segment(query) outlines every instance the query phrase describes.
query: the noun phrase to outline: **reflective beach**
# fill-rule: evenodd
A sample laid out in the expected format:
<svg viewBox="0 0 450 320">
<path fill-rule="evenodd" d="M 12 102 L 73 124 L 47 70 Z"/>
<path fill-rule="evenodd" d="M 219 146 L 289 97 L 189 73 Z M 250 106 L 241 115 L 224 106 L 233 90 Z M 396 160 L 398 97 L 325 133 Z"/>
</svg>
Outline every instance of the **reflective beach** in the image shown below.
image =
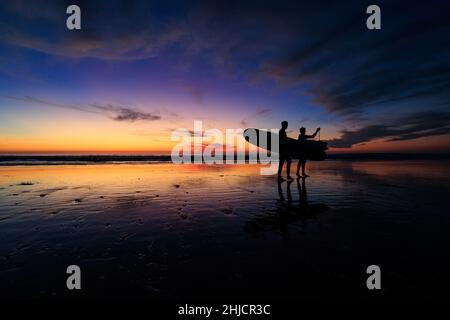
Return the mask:
<svg viewBox="0 0 450 320">
<path fill-rule="evenodd" d="M 414 297 L 442 297 L 449 282 L 447 278 L 450 211 L 450 163 L 446 161 L 365 161 L 332 160 L 308 164 L 310 178 L 278 184 L 275 176 L 261 176 L 259 165 L 176 165 L 169 163 L 24 166 L 0 166 L 0 295 L 6 298 L 32 298 L 97 297 L 177 299 L 303 298 L 361 298 L 377 295 L 391 298 Z M 366 287 L 366 267 L 372 264 L 380 265 L 382 273 L 382 293 L 369 292 Z M 73 264 L 79 265 L 82 271 L 82 291 L 71 292 L 66 289 L 66 267 Z"/>
</svg>

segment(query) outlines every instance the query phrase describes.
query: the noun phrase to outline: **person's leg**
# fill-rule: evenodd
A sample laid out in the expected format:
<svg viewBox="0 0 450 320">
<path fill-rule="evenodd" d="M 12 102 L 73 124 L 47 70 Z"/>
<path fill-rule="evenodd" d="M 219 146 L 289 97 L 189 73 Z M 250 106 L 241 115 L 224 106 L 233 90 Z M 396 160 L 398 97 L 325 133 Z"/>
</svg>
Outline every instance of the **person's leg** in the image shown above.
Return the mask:
<svg viewBox="0 0 450 320">
<path fill-rule="evenodd" d="M 278 172 L 278 178 L 281 179 L 281 174 L 285 160 L 284 157 L 280 157 L 279 161 Z"/>
<path fill-rule="evenodd" d="M 299 178 L 300 174 L 299 171 L 302 164 L 302 162 L 303 161 L 299 160 L 297 166 L 296 174 Z"/>
<path fill-rule="evenodd" d="M 292 177 L 290 175 L 291 162 L 292 162 L 291 158 L 287 158 L 289 159 L 286 159 L 287 177 L 288 179 L 292 179 Z"/>
<path fill-rule="evenodd" d="M 305 158 L 302 162 L 302 173 L 303 177 L 309 177 L 309 175 L 307 175 L 305 171 L 306 164 L 306 160 Z"/>
</svg>

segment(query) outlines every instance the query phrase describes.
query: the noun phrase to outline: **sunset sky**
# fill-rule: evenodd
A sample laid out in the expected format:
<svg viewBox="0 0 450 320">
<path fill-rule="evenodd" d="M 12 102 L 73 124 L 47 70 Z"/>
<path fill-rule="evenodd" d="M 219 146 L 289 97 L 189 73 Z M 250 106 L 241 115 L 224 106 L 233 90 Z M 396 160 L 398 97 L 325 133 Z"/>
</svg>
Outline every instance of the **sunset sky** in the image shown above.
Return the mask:
<svg viewBox="0 0 450 320">
<path fill-rule="evenodd" d="M 328 140 L 333 152 L 450 152 L 450 2 L 377 1 L 382 11 L 382 29 L 371 31 L 366 28 L 366 8 L 373 1 L 337 1 L 333 4 L 323 1 L 204 1 L 2 1 L 0 5 L 0 153 L 37 152 L 126 152 L 169 153 L 174 143 L 169 140 L 173 130 L 182 127 L 192 129 L 194 120 L 202 120 L 205 128 L 278 128 L 282 120 L 289 120 L 290 135 L 296 138 L 299 127 L 304 126 L 310 131 L 322 127 L 321 140 Z M 71 4 L 79 4 L 82 14 L 82 30 L 66 29 L 66 7 Z"/>
</svg>

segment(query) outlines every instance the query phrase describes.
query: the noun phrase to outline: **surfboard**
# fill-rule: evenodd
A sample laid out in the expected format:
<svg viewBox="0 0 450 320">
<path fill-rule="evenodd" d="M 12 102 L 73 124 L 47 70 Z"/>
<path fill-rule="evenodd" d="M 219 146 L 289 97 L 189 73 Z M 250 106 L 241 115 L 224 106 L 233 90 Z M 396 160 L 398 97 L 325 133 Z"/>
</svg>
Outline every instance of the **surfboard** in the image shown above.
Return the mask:
<svg viewBox="0 0 450 320">
<path fill-rule="evenodd" d="M 284 145 L 279 145 L 285 154 L 293 158 L 303 158 L 308 160 L 321 161 L 326 159 L 327 142 L 312 140 L 301 141 L 288 137 Z M 263 149 L 271 151 L 271 138 L 279 140 L 279 135 L 266 130 L 262 130 L 253 128 L 249 128 L 244 130 L 243 134 L 246 141 Z M 256 136 L 256 142 L 252 138 Z"/>
</svg>

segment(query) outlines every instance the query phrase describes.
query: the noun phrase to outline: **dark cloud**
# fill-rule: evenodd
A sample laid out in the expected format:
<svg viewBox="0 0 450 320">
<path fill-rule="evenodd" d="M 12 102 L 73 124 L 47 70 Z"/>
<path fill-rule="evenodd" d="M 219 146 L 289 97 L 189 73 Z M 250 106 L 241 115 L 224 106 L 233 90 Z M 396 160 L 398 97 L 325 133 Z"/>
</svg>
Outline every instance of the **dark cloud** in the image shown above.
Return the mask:
<svg viewBox="0 0 450 320">
<path fill-rule="evenodd" d="M 66 7 L 74 3 L 67 1 L 33 1 L 19 0 L 0 4 L 1 13 L 0 32 L 0 41 L 15 46 L 36 50 L 44 53 L 72 58 L 81 58 L 92 57 L 101 59 L 122 60 L 143 59 L 153 57 L 161 53 L 164 49 L 178 41 L 185 33 L 181 28 L 177 28 L 171 17 L 164 17 L 157 14 L 166 9 L 164 4 L 150 3 L 146 1 L 117 1 L 100 2 L 81 0 L 76 3 L 81 9 L 82 29 L 75 32 L 66 29 Z"/>
<path fill-rule="evenodd" d="M 92 104 L 85 106 L 72 105 L 49 101 L 29 96 L 18 97 L 14 96 L 0 96 L 3 98 L 35 104 L 66 109 L 98 114 L 106 116 L 116 121 L 124 121 L 133 122 L 138 120 L 151 121 L 161 120 L 161 116 L 155 112 L 143 112 L 129 107 L 117 106 L 109 104 L 105 105 L 96 104 Z"/>
<path fill-rule="evenodd" d="M 133 122 L 137 120 L 148 120 L 152 121 L 156 120 L 160 120 L 162 118 L 158 115 L 156 115 L 148 113 L 139 112 L 126 108 L 121 108 L 118 115 L 116 115 L 113 119 L 113 120 L 120 121 L 128 121 Z"/>
<path fill-rule="evenodd" d="M 116 121 L 124 121 L 133 122 L 139 120 L 153 121 L 162 119 L 160 118 L 162 117 L 155 113 L 144 112 L 133 109 L 128 107 L 118 106 L 108 104 L 106 105 L 93 104 L 89 105 L 94 109 L 103 111 L 109 114 L 110 118 Z"/>
<path fill-rule="evenodd" d="M 372 123 L 362 127 L 358 130 L 350 131 L 344 130 L 340 138 L 327 141 L 331 147 L 342 148 L 348 148 L 354 145 L 377 139 L 382 139 L 386 141 L 401 141 L 446 134 L 450 134 L 450 111 L 429 111 L 427 112 L 416 112 L 403 115 L 390 120 L 389 122 L 376 124 Z"/>
<path fill-rule="evenodd" d="M 287 86 L 303 86 L 304 90 L 310 93 L 314 101 L 328 110 L 346 117 L 362 114 L 369 108 L 373 108 L 378 105 L 423 97 L 434 99 L 445 99 L 450 96 L 450 92 L 444 88 L 450 87 L 450 44 L 446 36 L 450 31 L 450 5 L 436 2 L 427 3 L 426 7 L 416 4 L 407 4 L 408 11 L 404 10 L 405 2 L 381 2 L 382 12 L 382 30 L 370 31 L 364 28 L 365 14 L 360 10 L 364 5 L 347 2 L 337 9 L 335 18 L 325 22 L 326 27 L 318 34 L 310 33 L 304 41 L 309 44 L 299 43 L 296 48 L 280 53 L 280 57 L 263 65 L 260 76 L 273 77 L 281 84 Z"/>
</svg>

